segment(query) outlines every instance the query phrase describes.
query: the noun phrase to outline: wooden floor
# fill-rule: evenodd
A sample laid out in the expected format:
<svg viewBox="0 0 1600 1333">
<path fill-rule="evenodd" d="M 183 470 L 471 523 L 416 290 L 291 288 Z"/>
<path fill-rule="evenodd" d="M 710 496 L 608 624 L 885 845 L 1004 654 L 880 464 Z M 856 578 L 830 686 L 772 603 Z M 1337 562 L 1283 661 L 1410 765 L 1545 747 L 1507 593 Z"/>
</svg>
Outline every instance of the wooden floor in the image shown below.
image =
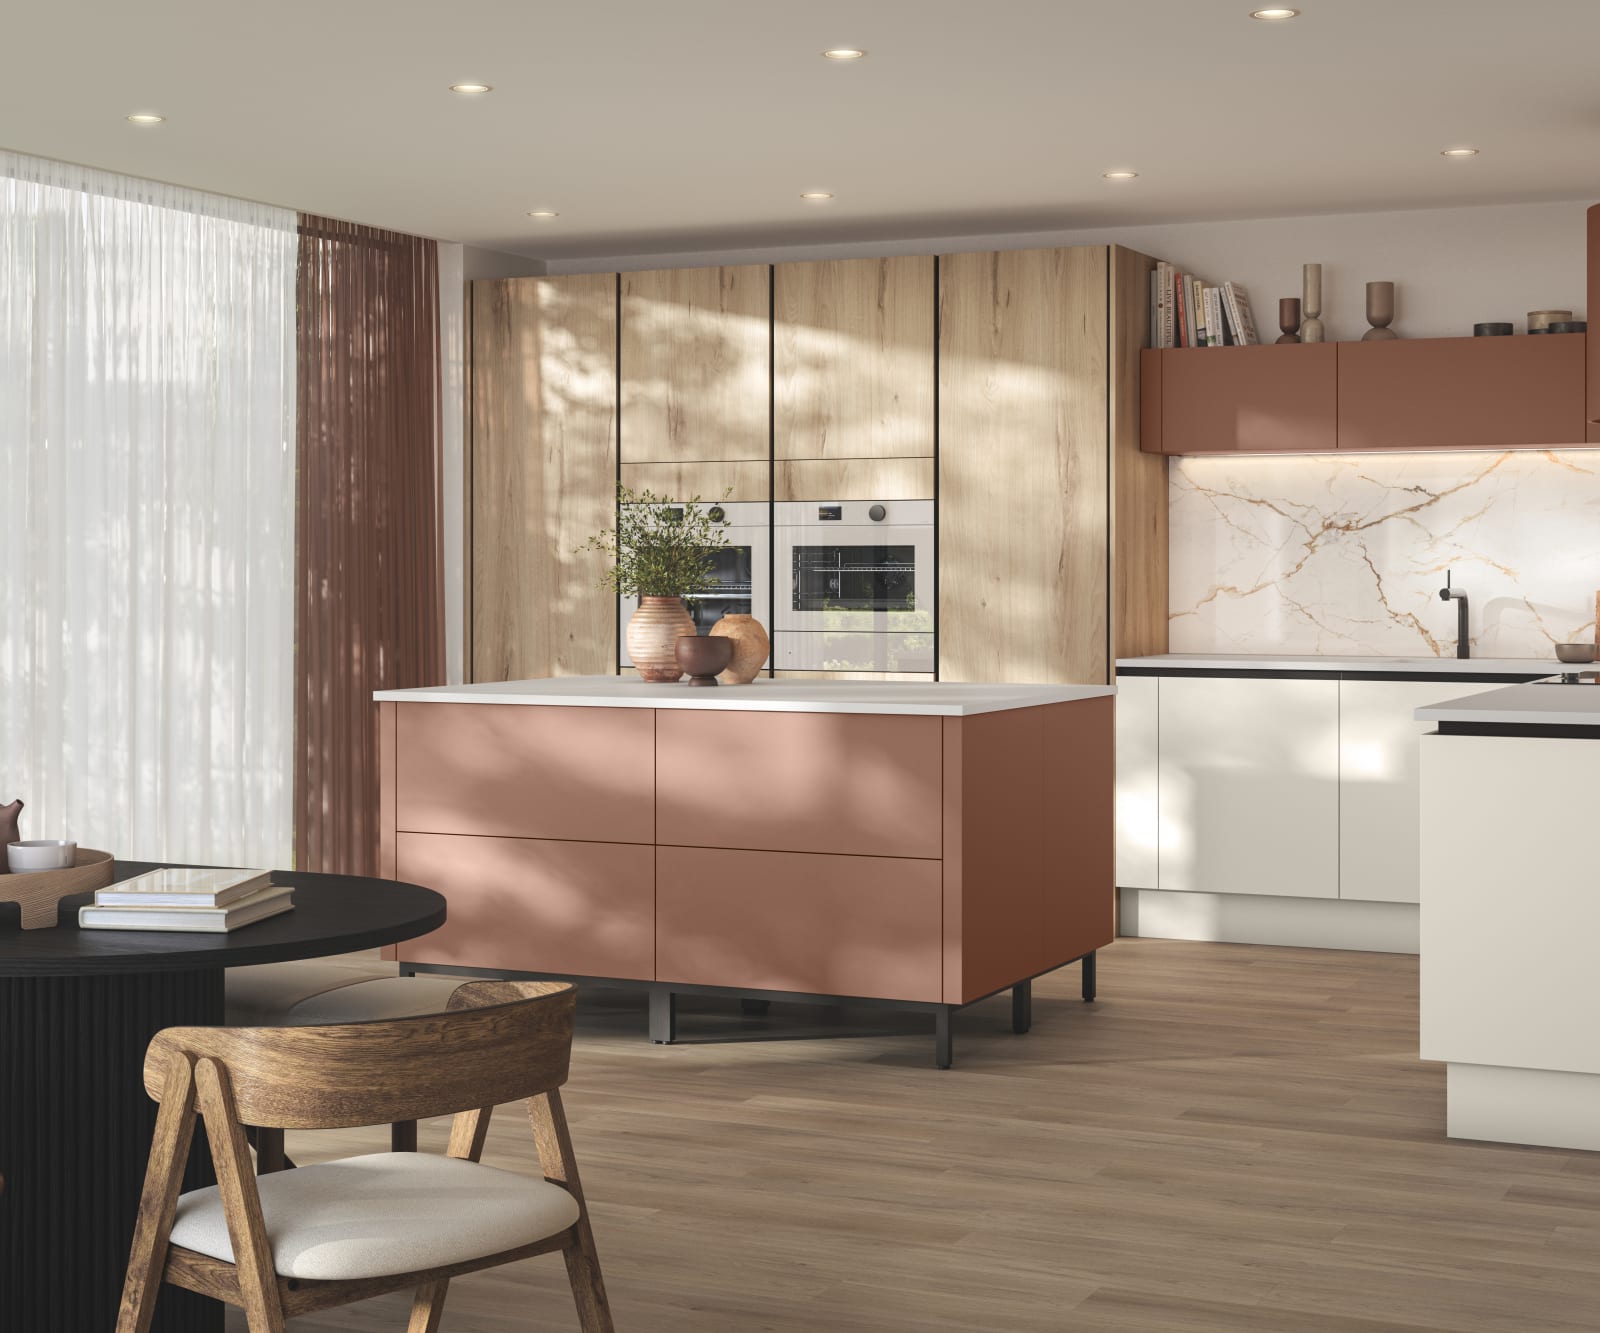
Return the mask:
<svg viewBox="0 0 1600 1333">
<path fill-rule="evenodd" d="M 1039 1332 L 1308 1333 L 1412 1331 L 1535 1333 L 1600 1329 L 1600 1155 L 1446 1141 L 1443 1068 L 1416 1060 L 1417 963 L 1409 957 L 1130 939 L 1102 953 L 1099 1004 L 1080 1004 L 1076 967 L 1036 985 L 1034 1032 L 1013 1037 L 1004 996 L 960 1016 L 954 1070 L 937 1072 L 921 1021 L 790 1008 L 758 1023 L 713 1007 L 688 1011 L 681 1046 L 649 1046 L 637 998 L 591 993 L 566 1099 L 620 1333 L 1030 1333 Z M 576 1330 L 560 1259 L 546 1258 L 454 1283 L 443 1329 L 464 1333 Z M 295 1330 L 404 1330 L 406 1301 L 390 1298 L 295 1322 Z M 507 1111 L 498 1118 L 485 1161 L 524 1168 L 532 1161 L 523 1119 Z M 381 1133 L 291 1137 L 290 1152 L 304 1161 L 386 1145 Z M 794 1039 L 709 1042 L 696 1037 L 778 1034 Z"/>
</svg>

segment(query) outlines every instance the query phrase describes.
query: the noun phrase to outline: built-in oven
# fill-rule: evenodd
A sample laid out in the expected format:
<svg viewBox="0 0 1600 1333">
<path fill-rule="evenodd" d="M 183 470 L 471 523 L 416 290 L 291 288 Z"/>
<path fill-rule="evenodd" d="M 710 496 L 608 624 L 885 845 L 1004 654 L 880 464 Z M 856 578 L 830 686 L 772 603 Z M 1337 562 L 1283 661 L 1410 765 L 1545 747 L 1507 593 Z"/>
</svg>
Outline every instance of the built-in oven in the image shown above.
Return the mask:
<svg viewBox="0 0 1600 1333">
<path fill-rule="evenodd" d="M 778 669 L 931 673 L 935 670 L 934 502 L 928 500 L 886 501 L 783 502 L 774 506 L 774 530 L 776 606 L 773 661 Z"/>
<path fill-rule="evenodd" d="M 728 545 L 715 549 L 712 571 L 705 584 L 686 595 L 686 606 L 700 633 L 705 631 L 725 614 L 752 614 L 765 626 L 770 624 L 770 547 L 769 506 L 764 502 L 723 502 L 705 505 L 713 521 L 720 524 Z M 637 597 L 619 598 L 620 621 L 618 639 L 619 665 L 631 666 L 621 629 L 638 606 Z M 684 505 L 668 503 L 667 508 L 681 515 Z"/>
</svg>

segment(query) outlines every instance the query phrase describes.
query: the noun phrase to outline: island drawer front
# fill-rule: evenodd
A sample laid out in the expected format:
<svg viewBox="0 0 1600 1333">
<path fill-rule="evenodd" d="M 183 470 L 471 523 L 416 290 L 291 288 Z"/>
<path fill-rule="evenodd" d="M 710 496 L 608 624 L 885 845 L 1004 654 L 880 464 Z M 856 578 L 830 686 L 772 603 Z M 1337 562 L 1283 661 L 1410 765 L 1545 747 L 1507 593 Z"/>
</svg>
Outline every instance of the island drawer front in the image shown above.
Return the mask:
<svg viewBox="0 0 1600 1333">
<path fill-rule="evenodd" d="M 644 709 L 423 703 L 398 705 L 396 826 L 404 831 L 608 842 L 649 843 L 653 841 L 653 711 Z"/>
<path fill-rule="evenodd" d="M 942 1000 L 941 865 L 937 861 L 661 846 L 657 851 L 657 980 L 714 986 L 934 1002 Z"/>
<path fill-rule="evenodd" d="M 664 710 L 657 712 L 657 842 L 664 845 L 935 859 L 942 855 L 942 796 L 941 721 L 940 717 L 848 714 L 798 714 Z"/>
<path fill-rule="evenodd" d="M 397 946 L 401 962 L 650 980 L 654 972 L 654 851 L 645 845 L 403 833 L 397 834 L 397 878 L 436 889 L 448 900 L 448 920 L 439 930 Z"/>
</svg>

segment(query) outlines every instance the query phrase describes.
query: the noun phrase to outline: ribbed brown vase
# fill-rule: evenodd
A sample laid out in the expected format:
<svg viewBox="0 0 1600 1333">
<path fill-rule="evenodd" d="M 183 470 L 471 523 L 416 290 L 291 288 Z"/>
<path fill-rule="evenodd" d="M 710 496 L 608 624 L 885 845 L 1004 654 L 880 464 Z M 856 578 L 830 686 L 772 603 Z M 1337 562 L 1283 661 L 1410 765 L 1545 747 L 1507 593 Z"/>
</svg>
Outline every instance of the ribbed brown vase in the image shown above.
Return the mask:
<svg viewBox="0 0 1600 1333">
<path fill-rule="evenodd" d="M 752 683 L 766 663 L 770 652 L 770 639 L 765 629 L 753 615 L 736 613 L 723 615 L 710 629 L 710 635 L 731 638 L 734 642 L 733 657 L 728 668 L 720 674 L 719 679 L 724 685 L 740 685 Z"/>
<path fill-rule="evenodd" d="M 679 596 L 643 596 L 627 624 L 625 638 L 628 655 L 643 681 L 667 683 L 678 681 L 683 673 L 676 660 L 676 641 L 679 636 L 696 634 L 695 626 Z"/>
</svg>

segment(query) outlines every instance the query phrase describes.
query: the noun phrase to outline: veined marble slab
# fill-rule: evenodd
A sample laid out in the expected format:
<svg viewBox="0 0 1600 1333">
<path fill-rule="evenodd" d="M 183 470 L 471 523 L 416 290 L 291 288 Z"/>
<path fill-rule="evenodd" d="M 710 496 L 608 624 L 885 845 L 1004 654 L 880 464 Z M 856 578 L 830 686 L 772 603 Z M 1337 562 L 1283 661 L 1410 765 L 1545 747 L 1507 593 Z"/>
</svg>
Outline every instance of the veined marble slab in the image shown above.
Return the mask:
<svg viewBox="0 0 1600 1333">
<path fill-rule="evenodd" d="M 1376 654 L 1454 659 L 1457 608 L 1437 598 L 1447 570 L 1470 597 L 1472 654 L 1481 658 L 1549 658 L 1553 643 L 1592 639 L 1600 577 L 1600 450 L 1173 458 L 1171 465 L 1170 647 L 1183 653 Z"/>
<path fill-rule="evenodd" d="M 684 682 L 656 684 L 615 676 L 583 676 L 382 691 L 373 695 L 375 701 L 527 705 L 811 713 L 932 715 L 958 717 L 1112 696 L 1116 690 L 1111 686 L 758 679 L 748 686 L 691 687 Z"/>
</svg>

